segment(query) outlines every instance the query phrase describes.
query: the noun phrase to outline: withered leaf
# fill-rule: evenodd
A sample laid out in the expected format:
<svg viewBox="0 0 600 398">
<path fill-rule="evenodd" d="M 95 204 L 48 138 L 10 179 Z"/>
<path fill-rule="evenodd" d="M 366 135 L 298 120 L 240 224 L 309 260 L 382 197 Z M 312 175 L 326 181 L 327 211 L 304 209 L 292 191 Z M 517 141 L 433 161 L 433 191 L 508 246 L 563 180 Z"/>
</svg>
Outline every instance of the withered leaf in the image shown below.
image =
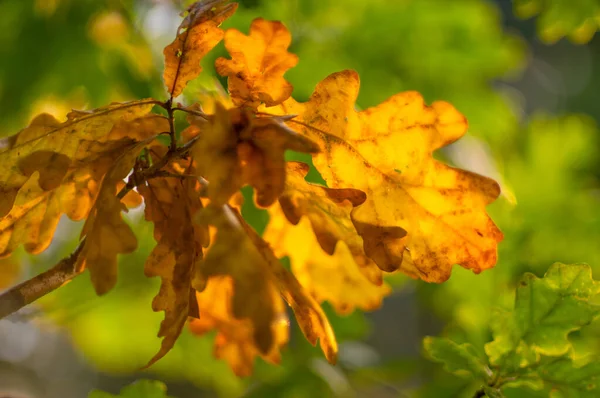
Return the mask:
<svg viewBox="0 0 600 398">
<path fill-rule="evenodd" d="M 193 4 L 188 8 L 187 15 L 179 27 L 176 39 L 164 49 L 165 65 L 163 77 L 167 90 L 173 98 L 181 94 L 188 82 L 198 77 L 202 69 L 200 65 L 202 58 L 222 40 L 224 33 L 218 26 L 233 14 L 237 8 L 237 3 L 231 3 L 227 0 L 202 0 Z"/>
<path fill-rule="evenodd" d="M 322 309 L 316 301 L 311 297 L 294 276 L 293 274 L 283 267 L 268 244 L 251 228 L 245 223 L 241 224 L 249 238 L 262 257 L 276 283 L 280 293 L 287 303 L 291 306 L 300 327 L 308 341 L 314 345 L 320 340 L 320 346 L 326 357 L 330 363 L 335 364 L 337 359 L 338 348 L 334 333 L 328 320 Z M 242 217 L 236 213 L 238 220 Z"/>
<path fill-rule="evenodd" d="M 132 252 L 137 248 L 137 239 L 129 226 L 123 219 L 121 213 L 126 207 L 117 196 L 117 186 L 130 172 L 140 151 L 148 142 L 133 144 L 128 148 L 124 149 L 122 155 L 118 157 L 103 179 L 98 194 L 81 233 L 81 237 L 85 239 L 82 250 L 79 256 L 77 265 L 79 269 L 87 268 L 90 273 L 92 283 L 98 295 L 104 294 L 113 288 L 117 280 L 117 255 Z"/>
<path fill-rule="evenodd" d="M 164 117 L 157 115 L 146 115 L 133 120 L 119 122 L 101 139 L 97 141 L 80 138 L 77 150 L 69 164 L 66 173 L 58 187 L 51 190 L 44 190 L 39 182 L 43 174 L 34 171 L 18 192 L 14 205 L 8 214 L 0 219 L 0 257 L 7 257 L 19 246 L 23 244 L 28 252 L 36 254 L 46 249 L 50 243 L 61 215 L 65 214 L 75 222 L 87 217 L 98 192 L 98 187 L 103 177 L 123 151 L 136 142 L 156 135 L 168 128 L 168 122 Z M 140 204 L 138 194 L 131 190 L 122 200 L 129 208 Z M 55 152 L 37 151 L 31 155 L 32 163 L 38 155 L 43 159 L 48 159 Z M 117 184 L 119 190 L 124 184 L 121 180 Z"/>
<path fill-rule="evenodd" d="M 502 238 L 502 234 L 485 212 L 485 206 L 495 200 L 499 194 L 499 186 L 495 181 L 470 172 L 450 167 L 434 159 L 432 152 L 460 138 L 467 130 L 467 120 L 450 104 L 440 101 L 426 107 L 420 93 L 410 92 L 397 94 L 376 107 L 357 112 L 354 108 L 359 86 L 358 75 L 353 71 L 343 71 L 329 76 L 319 84 L 307 103 L 298 103 L 289 98 L 278 110 L 286 114 L 297 114 L 298 128 L 308 137 L 320 145 L 322 151 L 313 156 L 313 162 L 331 188 L 353 187 L 368 194 L 365 203 L 353 210 L 351 215 L 355 226 L 363 239 L 366 254 L 373 259 L 382 270 L 389 271 L 399 269 L 429 282 L 442 282 L 449 278 L 453 264 L 459 264 L 477 273 L 496 264 L 497 244 Z M 402 267 L 403 256 L 410 256 L 411 270 Z M 389 234 L 390 228 L 402 228 L 408 235 Z"/>
<path fill-rule="evenodd" d="M 197 296 L 200 318 L 190 321 L 190 327 L 193 333 L 201 335 L 213 330 L 218 331 L 215 341 L 214 353 L 215 357 L 225 360 L 237 376 L 249 376 L 252 372 L 255 358 L 259 356 L 271 363 L 279 363 L 281 359 L 280 349 L 288 342 L 289 326 L 282 299 L 274 301 L 274 319 L 271 327 L 274 338 L 274 345 L 265 353 L 261 353 L 254 340 L 254 325 L 250 319 L 238 319 L 233 314 L 232 304 L 235 293 L 233 278 L 227 276 L 219 276 L 209 278 L 206 288 Z"/>
<path fill-rule="evenodd" d="M 87 112 L 75 111 L 68 114 L 68 120 L 63 123 L 58 122 L 55 118 L 47 114 L 38 115 L 28 127 L 22 130 L 14 136 L 6 138 L 0 145 L 3 150 L 0 154 L 0 217 L 6 216 L 10 211 L 19 190 L 36 171 L 40 173 L 38 183 L 43 190 L 50 190 L 58 187 L 65 176 L 72 161 L 84 158 L 89 155 L 79 145 L 92 142 L 100 145 L 107 140 L 109 133 L 116 123 L 136 119 L 148 113 L 154 105 L 154 100 L 146 99 L 127 103 L 116 103 Z M 124 135 L 124 137 L 139 138 L 134 131 L 132 135 Z"/>
<path fill-rule="evenodd" d="M 298 63 L 298 57 L 286 51 L 291 42 L 291 35 L 285 26 L 279 21 L 268 21 L 258 17 L 252 22 L 248 37 L 235 29 L 229 29 L 225 34 L 225 45 L 232 59 L 218 58 L 215 63 L 216 70 L 220 75 L 228 77 L 228 88 L 234 104 L 257 108 L 262 102 L 267 106 L 277 105 L 289 98 L 293 89 L 292 85 L 284 79 L 284 73 Z"/>
<path fill-rule="evenodd" d="M 157 244 L 146 261 L 145 266 L 145 274 L 150 277 L 159 276 L 162 280 L 160 290 L 154 299 L 152 305 L 154 311 L 165 311 L 165 318 L 161 324 L 158 336 L 164 338 L 160 350 L 146 366 L 149 366 L 165 355 L 173 346 L 187 320 L 189 312 L 195 304 L 196 297 L 191 285 L 191 281 L 194 273 L 194 265 L 202 255 L 202 246 L 208 245 L 208 229 L 192 224 L 192 219 L 196 212 L 203 207 L 199 196 L 200 188 L 197 179 L 168 177 L 151 179 L 144 185 L 139 186 L 138 190 L 145 200 L 145 219 L 154 223 L 154 236 Z"/>
<path fill-rule="evenodd" d="M 233 194 L 246 183 L 256 188 L 256 203 L 263 208 L 273 204 L 283 190 L 285 181 L 285 150 L 309 153 L 319 150 L 314 143 L 289 128 L 282 117 L 255 117 L 245 109 L 235 108 L 227 110 L 217 102 L 214 113 L 206 121 L 199 118 L 190 119 L 199 130 L 200 136 L 190 152 L 196 161 L 197 172 L 209 182 L 207 193 L 212 202 L 218 205 L 226 203 Z"/>
<path fill-rule="evenodd" d="M 216 235 L 203 260 L 197 264 L 192 286 L 199 292 L 204 291 L 214 278 L 231 277 L 233 292 L 224 297 L 229 299 L 225 312 L 229 313 L 236 319 L 247 323 L 249 339 L 242 344 L 255 347 L 246 349 L 264 356 L 271 356 L 280 339 L 277 335 L 279 326 L 283 313 L 281 309 L 281 299 L 274 280 L 263 258 L 246 235 L 234 213 L 236 211 L 225 205 L 218 208 L 212 204 L 198 213 L 197 220 L 203 225 L 213 225 L 216 229 Z M 207 305 L 199 301 L 200 319 L 202 319 L 202 308 Z M 213 293 L 204 296 L 212 297 Z"/>
</svg>

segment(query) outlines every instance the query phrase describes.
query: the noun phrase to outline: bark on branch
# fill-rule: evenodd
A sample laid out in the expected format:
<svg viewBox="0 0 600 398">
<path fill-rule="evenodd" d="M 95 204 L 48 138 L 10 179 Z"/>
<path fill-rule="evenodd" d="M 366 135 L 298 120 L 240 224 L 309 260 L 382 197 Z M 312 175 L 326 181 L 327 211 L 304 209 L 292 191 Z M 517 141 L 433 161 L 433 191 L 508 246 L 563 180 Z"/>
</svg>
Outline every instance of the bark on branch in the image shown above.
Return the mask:
<svg viewBox="0 0 600 398">
<path fill-rule="evenodd" d="M 50 269 L 0 294 L 0 319 L 1 319 L 19 310 L 25 306 L 30 304 L 36 300 L 58 288 L 76 276 L 82 273 L 83 270 L 76 269 L 77 259 L 85 241 L 82 241 L 74 252 L 69 256 L 63 259 Z"/>
</svg>

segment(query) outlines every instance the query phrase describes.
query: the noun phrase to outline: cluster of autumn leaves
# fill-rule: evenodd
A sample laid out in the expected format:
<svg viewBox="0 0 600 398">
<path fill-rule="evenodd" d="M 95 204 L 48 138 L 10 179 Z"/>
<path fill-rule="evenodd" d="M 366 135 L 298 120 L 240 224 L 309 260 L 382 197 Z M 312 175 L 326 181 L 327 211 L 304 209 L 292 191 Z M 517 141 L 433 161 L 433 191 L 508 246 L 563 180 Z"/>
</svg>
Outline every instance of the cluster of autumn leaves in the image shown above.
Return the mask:
<svg viewBox="0 0 600 398">
<path fill-rule="evenodd" d="M 281 347 L 287 342 L 289 326 L 284 301 L 292 308 L 299 325 L 310 343 L 319 342 L 329 362 L 336 361 L 337 345 L 332 330 L 318 302 L 327 300 L 341 313 L 377 308 L 390 289 L 383 281 L 383 273 L 399 271 L 432 283 L 447 280 L 454 263 L 479 272 L 495 265 L 497 244 L 503 237 L 484 210 L 499 194 L 498 185 L 490 179 L 446 165 L 432 158 L 432 152 L 460 138 L 468 128 L 465 118 L 446 101 L 427 106 L 416 91 L 397 94 L 378 106 L 359 112 L 354 109 L 360 82 L 355 71 L 333 73 L 318 84 L 308 102 L 300 103 L 291 98 L 292 86 L 282 77 L 299 59 L 286 51 L 292 38 L 283 24 L 256 18 L 247 36 L 232 28 L 224 32 L 219 26 L 238 6 L 225 0 L 202 0 L 190 6 L 173 43 L 166 47 L 164 79 L 171 98 L 165 102 L 150 99 L 114 104 L 90 111 L 72 111 L 63 123 L 43 113 L 21 132 L 0 142 L 0 257 L 8 256 L 20 245 L 33 254 L 47 249 L 62 213 L 74 220 L 85 220 L 76 267 L 89 270 L 95 290 L 101 295 L 115 286 L 118 255 L 136 250 L 137 239 L 121 213 L 144 202 L 146 220 L 153 223 L 156 245 L 145 264 L 145 275 L 161 277 L 161 287 L 151 306 L 166 313 L 158 335 L 164 338 L 159 352 L 149 364 L 168 353 L 191 315 L 190 329 L 199 334 L 216 329 L 215 355 L 227 361 L 238 375 L 250 374 L 256 355 L 277 363 Z M 218 58 L 216 72 L 228 78 L 229 98 L 214 98 L 184 108 L 172 102 L 200 72 L 200 59 L 223 38 L 232 59 Z M 262 238 L 241 217 L 239 189 L 246 184 L 254 188 L 256 205 L 268 209 L 270 222 Z M 309 153 L 328 187 L 304 181 L 309 165 L 285 161 L 286 150 Z M 177 142 L 172 120 L 174 111 L 187 112 L 189 124 Z M 291 259 L 291 271 L 280 265 L 279 258 L 287 256 Z M 162 145 L 157 137 L 170 135 L 171 146 Z M 151 113 L 154 106 L 165 108 L 167 116 Z"/>
</svg>

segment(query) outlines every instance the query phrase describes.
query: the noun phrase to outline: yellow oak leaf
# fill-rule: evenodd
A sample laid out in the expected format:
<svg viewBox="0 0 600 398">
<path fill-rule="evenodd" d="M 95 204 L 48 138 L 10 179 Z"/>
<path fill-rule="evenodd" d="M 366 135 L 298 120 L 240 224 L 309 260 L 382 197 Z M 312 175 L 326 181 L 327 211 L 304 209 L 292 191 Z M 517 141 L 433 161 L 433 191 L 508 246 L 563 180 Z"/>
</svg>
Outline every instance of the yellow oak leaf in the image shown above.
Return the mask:
<svg viewBox="0 0 600 398">
<path fill-rule="evenodd" d="M 354 262 L 367 279 L 377 285 L 382 285 L 382 272 L 377 266 L 365 253 L 363 247 L 363 240 L 358 234 L 352 222 L 350 215 L 353 208 L 362 204 L 366 199 L 366 193 L 353 189 L 333 189 L 306 182 L 305 178 L 309 170 L 309 166 L 303 163 L 295 162 L 287 162 L 287 178 L 284 191 L 279 198 L 279 203 L 284 214 L 292 224 L 297 225 L 303 215 L 309 219 L 316 238 L 323 250 L 331 256 L 334 252 L 337 242 L 344 241 L 353 256 Z M 406 233 L 398 227 L 395 232 L 401 237 Z"/>
<path fill-rule="evenodd" d="M 197 78 L 202 69 L 200 65 L 202 58 L 222 40 L 224 33 L 218 26 L 233 14 L 237 8 L 237 3 L 230 3 L 226 0 L 202 0 L 193 4 L 188 8 L 186 16 L 179 27 L 176 39 L 164 49 L 165 65 L 163 76 L 166 87 L 172 98 L 179 96 L 189 81 Z"/>
<path fill-rule="evenodd" d="M 308 290 L 318 302 L 329 301 L 339 314 L 349 314 L 357 307 L 363 310 L 373 310 L 381 306 L 383 298 L 391 292 L 390 287 L 386 284 L 377 285 L 368 280 L 360 270 L 348 246 L 344 241 L 340 241 L 335 244 L 333 253 L 329 254 L 324 251 L 318 243 L 308 218 L 303 217 L 296 225 L 292 225 L 277 206 L 272 206 L 269 210 L 270 220 L 263 238 L 275 248 L 275 254 L 280 257 L 289 256 L 293 273 L 304 288 Z"/>
<path fill-rule="evenodd" d="M 92 142 L 99 146 L 106 142 L 112 129 L 118 122 L 136 119 L 148 113 L 156 101 L 147 99 L 125 103 L 116 103 L 90 111 L 72 111 L 67 115 L 68 119 L 65 123 L 58 122 L 55 118 L 47 114 L 42 114 L 33 119 L 30 125 L 15 135 L 2 140 L 0 146 L 0 217 L 6 216 L 10 211 L 20 189 L 37 170 L 39 174 L 38 183 L 43 190 L 52 190 L 60 185 L 72 162 L 77 159 L 85 158 L 88 154 L 79 145 Z M 132 138 L 138 138 L 135 134 Z"/>
<path fill-rule="evenodd" d="M 263 102 L 267 107 L 277 105 L 289 98 L 293 89 L 291 84 L 284 79 L 284 73 L 298 63 L 298 57 L 286 51 L 291 42 L 291 35 L 287 29 L 280 21 L 269 21 L 259 18 L 252 22 L 249 35 L 247 36 L 235 29 L 228 29 L 225 35 L 225 45 L 232 59 L 218 58 L 215 63 L 216 70 L 220 75 L 228 77 L 228 88 L 232 99 L 235 105 L 244 105 L 256 108 Z"/>
<path fill-rule="evenodd" d="M 50 243 L 61 215 L 65 214 L 75 222 L 86 218 L 96 197 L 101 180 L 122 152 L 137 140 L 145 139 L 156 135 L 168 128 L 168 122 L 164 117 L 157 115 L 147 115 L 130 121 L 122 121 L 116 124 L 108 134 L 99 141 L 81 140 L 73 159 L 69 163 L 67 171 L 59 186 L 51 190 L 44 190 L 38 181 L 41 177 L 41 173 L 33 172 L 24 185 L 20 187 L 12 208 L 6 216 L 0 218 L 0 257 L 7 257 L 19 246 L 23 244 L 28 252 L 36 254 L 46 249 Z M 131 190 L 122 200 L 129 208 L 140 204 L 139 194 Z M 124 186 L 124 182 L 120 181 L 116 183 L 119 190 Z M 35 163 L 35 156 L 29 157 Z M 38 150 L 34 155 L 40 155 Z"/>
<path fill-rule="evenodd" d="M 467 121 L 456 109 L 446 102 L 438 101 L 429 106 L 425 105 L 422 96 L 415 92 L 405 92 L 393 96 L 378 106 L 358 112 L 353 107 L 358 94 L 359 80 L 356 72 L 348 70 L 331 75 L 318 84 L 309 101 L 301 104 L 289 98 L 276 112 L 300 115 L 296 118 L 298 129 L 321 147 L 321 152 L 313 155 L 313 162 L 331 188 L 353 187 L 367 193 L 367 201 L 352 211 L 351 216 L 356 229 L 363 239 L 365 252 L 382 270 L 391 271 L 398 269 L 429 282 L 443 282 L 449 278 L 454 263 L 477 272 L 493 267 L 496 262 L 498 242 L 502 240 L 502 234 L 485 212 L 485 206 L 495 200 L 499 194 L 499 186 L 495 181 L 473 173 L 448 166 L 434 159 L 432 152 L 460 138 L 467 131 Z M 390 228 L 403 228 L 407 233 L 406 237 L 388 233 Z M 403 256 L 411 259 L 405 263 L 411 268 L 403 268 Z"/>
<path fill-rule="evenodd" d="M 190 311 L 195 304 L 196 297 L 191 285 L 195 264 L 202 255 L 202 246 L 208 246 L 208 230 L 192 223 L 192 218 L 202 206 L 199 195 L 200 188 L 197 179 L 166 177 L 152 179 L 137 188 L 145 200 L 145 215 L 147 220 L 154 223 L 154 236 L 157 244 L 145 262 L 145 274 L 150 277 L 159 276 L 162 280 L 160 289 L 152 304 L 153 311 L 165 311 L 165 318 L 161 324 L 158 336 L 164 338 L 160 350 L 150 361 L 147 366 L 151 365 L 166 354 L 172 348 L 188 318 Z"/>
<path fill-rule="evenodd" d="M 205 119 L 195 117 L 189 118 L 201 134 L 191 151 L 199 174 L 208 181 L 207 195 L 214 204 L 220 205 L 228 202 L 229 198 L 245 184 L 252 185 L 256 190 L 256 203 L 263 208 L 274 203 L 283 190 L 285 181 L 285 160 L 284 155 L 286 150 L 293 150 L 298 152 L 311 153 L 318 149 L 314 143 L 292 130 L 285 124 L 286 118 L 278 117 L 256 117 L 246 110 L 239 108 L 227 109 L 217 103 L 215 108 L 216 112 Z"/>
<path fill-rule="evenodd" d="M 123 219 L 121 214 L 126 208 L 117 194 L 117 184 L 123 180 L 130 172 L 140 151 L 149 141 L 130 145 L 131 146 L 122 150 L 122 155 L 118 157 L 103 179 L 93 206 L 84 225 L 81 235 L 85 240 L 78 258 L 77 267 L 81 269 L 87 268 L 90 273 L 92 283 L 98 295 L 104 294 L 113 288 L 117 280 L 117 255 L 132 252 L 137 248 L 137 239 L 129 226 Z"/>
<path fill-rule="evenodd" d="M 278 364 L 281 360 L 280 349 L 287 343 L 289 334 L 289 323 L 285 311 L 282 300 L 274 300 L 274 317 L 271 327 L 275 342 L 266 354 L 261 352 L 254 341 L 254 326 L 250 319 L 238 319 L 233 315 L 232 302 L 235 292 L 233 279 L 228 276 L 209 277 L 206 287 L 201 293 L 197 293 L 197 297 L 200 317 L 190 322 L 191 331 L 196 334 L 202 335 L 212 330 L 217 330 L 214 352 L 215 357 L 225 360 L 237 376 L 249 376 L 252 372 L 255 358 L 259 356 L 271 363 Z"/>
</svg>

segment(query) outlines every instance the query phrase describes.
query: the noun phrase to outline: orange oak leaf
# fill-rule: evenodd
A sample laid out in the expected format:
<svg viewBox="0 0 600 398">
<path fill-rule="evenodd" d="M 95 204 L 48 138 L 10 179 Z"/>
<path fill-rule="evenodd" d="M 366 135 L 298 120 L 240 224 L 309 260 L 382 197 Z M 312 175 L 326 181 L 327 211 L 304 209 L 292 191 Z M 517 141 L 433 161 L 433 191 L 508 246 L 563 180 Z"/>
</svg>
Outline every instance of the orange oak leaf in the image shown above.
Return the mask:
<svg viewBox="0 0 600 398">
<path fill-rule="evenodd" d="M 231 299 L 231 308 L 233 316 L 238 319 L 245 319 L 250 321 L 252 325 L 252 341 L 261 354 L 266 355 L 271 351 L 276 341 L 273 325 L 277 323 L 278 311 L 280 298 L 272 277 L 269 272 L 260 254 L 246 236 L 234 214 L 235 210 L 225 206 L 217 207 L 211 204 L 198 213 L 198 222 L 202 225 L 213 225 L 216 229 L 216 235 L 203 260 L 197 264 L 196 275 L 192 282 L 192 286 L 199 292 L 203 291 L 211 277 L 222 276 L 228 276 L 232 278 L 234 290 Z"/>
<path fill-rule="evenodd" d="M 148 113 L 157 101 L 147 99 L 125 103 L 116 103 L 90 111 L 72 111 L 67 115 L 68 119 L 65 123 L 58 122 L 55 118 L 47 114 L 38 115 L 28 127 L 16 134 L 1 141 L 0 148 L 0 217 L 6 216 L 11 210 L 17 194 L 35 171 L 39 173 L 38 183 L 41 188 L 46 191 L 56 188 L 60 185 L 72 162 L 86 157 L 88 153 L 79 146 L 91 142 L 100 145 L 108 139 L 109 133 L 118 122 L 136 119 Z"/>
<path fill-rule="evenodd" d="M 227 0 L 202 0 L 193 4 L 188 8 L 186 16 L 179 27 L 176 39 L 164 49 L 165 65 L 163 77 L 166 87 L 172 98 L 179 96 L 189 81 L 197 78 L 202 69 L 200 65 L 202 58 L 222 40 L 224 33 L 218 26 L 233 14 L 237 8 L 237 3 L 231 3 Z"/>
<path fill-rule="evenodd" d="M 320 340 L 320 346 L 326 358 L 330 363 L 335 364 L 337 360 L 338 346 L 331 326 L 321 307 L 300 284 L 293 274 L 283 267 L 268 244 L 243 220 L 238 212 L 233 213 L 251 241 L 262 257 L 270 273 L 273 277 L 281 295 L 287 303 L 291 306 L 300 327 L 308 341 L 314 346 Z"/>
<path fill-rule="evenodd" d="M 154 236 L 157 244 L 145 262 L 145 274 L 150 277 L 159 276 L 162 280 L 160 289 L 152 304 L 153 311 L 165 311 L 165 317 L 161 324 L 158 336 L 164 338 L 160 350 L 150 361 L 147 366 L 151 365 L 166 354 L 172 348 L 188 318 L 190 311 L 195 304 L 196 297 L 191 285 L 195 264 L 202 255 L 202 247 L 208 245 L 208 230 L 192 223 L 192 218 L 202 207 L 199 195 L 200 188 L 197 179 L 167 177 L 152 179 L 137 188 L 145 201 L 145 219 L 154 223 Z"/>
<path fill-rule="evenodd" d="M 285 181 L 285 161 L 284 154 L 287 149 L 310 154 L 318 149 L 314 143 L 287 127 L 284 117 L 255 117 L 245 109 L 235 108 L 227 110 L 221 105 L 216 103 L 216 112 L 206 120 L 196 117 L 189 118 L 200 133 L 200 137 L 192 148 L 191 153 L 196 163 L 197 173 L 209 181 L 207 193 L 212 202 L 218 205 L 226 203 L 233 194 L 246 184 L 252 185 L 256 190 L 256 203 L 263 208 L 274 203 L 283 190 Z"/>
<path fill-rule="evenodd" d="M 267 107 L 277 105 L 289 98 L 293 89 L 291 84 L 284 79 L 284 73 L 298 63 L 298 57 L 286 51 L 291 42 L 291 35 L 287 29 L 280 21 L 268 21 L 258 17 L 252 22 L 249 35 L 247 36 L 235 29 L 228 29 L 225 35 L 225 45 L 232 59 L 218 58 L 215 63 L 216 70 L 220 75 L 228 77 L 228 89 L 235 105 L 244 105 L 256 108 L 263 102 Z"/>
<path fill-rule="evenodd" d="M 305 178 L 309 170 L 309 166 L 303 163 L 295 162 L 287 162 L 287 178 L 284 191 L 279 198 L 281 209 L 290 223 L 297 225 L 302 217 L 308 217 L 317 240 L 322 249 L 329 255 L 333 255 L 338 241 L 344 241 L 353 257 L 353 264 L 357 265 L 366 278 L 376 285 L 382 285 L 382 272 L 377 266 L 364 252 L 362 239 L 358 234 L 349 215 L 353 208 L 362 204 L 366 199 L 366 193 L 353 189 L 333 189 L 306 182 Z M 400 229 L 396 232 L 403 235 L 404 231 Z"/>
<path fill-rule="evenodd" d="M 212 330 L 217 330 L 215 341 L 214 353 L 215 357 L 225 360 L 237 376 L 249 376 L 252 372 L 255 358 L 259 356 L 271 363 L 278 364 L 281 360 L 280 349 L 288 342 L 289 324 L 282 301 L 274 300 L 275 315 L 271 327 L 275 342 L 266 354 L 261 352 L 254 341 L 254 325 L 250 319 L 238 319 L 233 314 L 232 304 L 235 293 L 234 282 L 230 276 L 217 276 L 209 279 L 205 289 L 197 295 L 200 318 L 190 321 L 190 327 L 193 333 L 202 335 Z"/>
<path fill-rule="evenodd" d="M 357 307 L 363 310 L 373 310 L 380 307 L 383 299 L 392 291 L 387 284 L 376 285 L 367 279 L 358 266 L 348 246 L 343 240 L 336 243 L 332 254 L 326 253 L 318 243 L 308 218 L 302 218 L 296 225 L 292 225 L 277 206 L 272 206 L 269 210 L 270 220 L 264 235 L 264 239 L 276 248 L 274 253 L 280 257 L 289 256 L 293 273 L 304 288 L 308 290 L 318 302 L 329 301 L 339 314 L 349 314 Z"/>
<path fill-rule="evenodd" d="M 495 200 L 499 194 L 499 186 L 495 181 L 470 172 L 450 167 L 434 159 L 432 152 L 460 138 L 467 130 L 467 120 L 449 103 L 438 101 L 427 107 L 419 93 L 405 92 L 393 96 L 378 106 L 358 112 L 353 107 L 358 94 L 359 80 L 356 72 L 348 70 L 331 75 L 319 83 L 308 102 L 301 104 L 289 98 L 277 111 L 287 114 L 297 114 L 297 126 L 306 136 L 320 145 L 322 151 L 313 156 L 313 162 L 331 188 L 353 187 L 368 194 L 365 203 L 353 210 L 351 216 L 356 229 L 363 239 L 366 254 L 373 259 L 382 270 L 389 271 L 399 269 L 430 282 L 442 282 L 449 278 L 454 263 L 477 272 L 493 267 L 496 263 L 497 245 L 503 235 L 485 212 L 485 206 Z M 402 237 L 388 233 L 390 228 L 403 228 L 408 234 Z M 410 269 L 403 267 L 403 256 L 410 256 Z"/>
<path fill-rule="evenodd" d="M 32 172 L 25 184 L 20 187 L 12 208 L 6 216 L 0 218 L 0 257 L 7 257 L 19 246 L 23 244 L 28 252 L 36 254 L 46 249 L 50 243 L 61 215 L 65 214 L 75 222 L 86 218 L 93 204 L 103 177 L 123 151 L 136 142 L 156 135 L 168 128 L 168 122 L 164 117 L 157 115 L 146 115 L 136 119 L 117 123 L 108 134 L 98 141 L 80 140 L 77 150 L 69 164 L 66 173 L 58 187 L 50 190 L 43 190 L 38 180 L 42 177 L 40 172 Z M 131 191 L 122 200 L 129 208 L 141 204 L 137 192 Z M 34 155 L 41 155 L 54 153 L 38 151 L 28 158 L 27 162 L 36 162 Z M 124 183 L 120 180 L 117 184 L 118 189 L 122 188 Z"/>
<path fill-rule="evenodd" d="M 92 283 L 98 295 L 104 294 L 113 288 L 117 280 L 117 255 L 132 252 L 137 248 L 137 240 L 129 225 L 123 220 L 121 212 L 127 209 L 117 195 L 117 186 L 130 172 L 140 151 L 150 140 L 138 143 L 124 149 L 122 155 L 118 157 L 103 179 L 93 206 L 84 225 L 81 235 L 85 240 L 77 262 L 77 268 L 82 269 L 87 268 L 90 273 Z"/>
</svg>

